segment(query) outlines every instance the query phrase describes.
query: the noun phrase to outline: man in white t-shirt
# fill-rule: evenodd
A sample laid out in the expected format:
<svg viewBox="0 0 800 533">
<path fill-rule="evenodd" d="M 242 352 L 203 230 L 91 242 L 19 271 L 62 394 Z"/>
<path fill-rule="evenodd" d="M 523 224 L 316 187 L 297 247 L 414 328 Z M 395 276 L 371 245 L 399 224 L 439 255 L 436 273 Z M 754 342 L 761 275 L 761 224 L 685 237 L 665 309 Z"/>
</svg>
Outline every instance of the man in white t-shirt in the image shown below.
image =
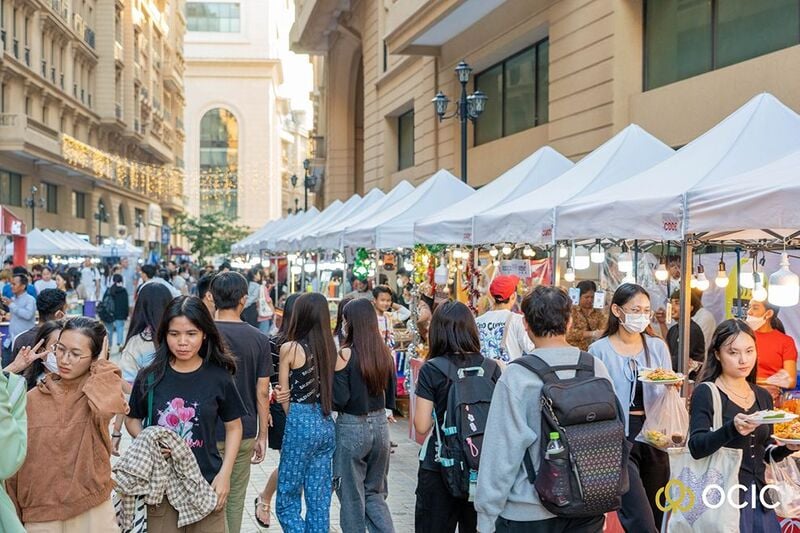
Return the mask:
<svg viewBox="0 0 800 533">
<path fill-rule="evenodd" d="M 508 275 L 499 275 L 490 283 L 489 292 L 493 300 L 493 308 L 476 319 L 481 346 L 481 353 L 486 357 L 506 362 L 510 361 L 519 357 L 524 353 L 532 351 L 534 346 L 525 330 L 522 316 L 511 311 L 516 301 L 516 294 L 519 277 Z"/>
<path fill-rule="evenodd" d="M 86 301 L 97 301 L 100 290 L 100 274 L 96 267 L 93 266 L 91 258 L 87 257 L 84 262 L 83 266 L 80 271 L 81 276 L 78 294 L 83 297 Z"/>
</svg>

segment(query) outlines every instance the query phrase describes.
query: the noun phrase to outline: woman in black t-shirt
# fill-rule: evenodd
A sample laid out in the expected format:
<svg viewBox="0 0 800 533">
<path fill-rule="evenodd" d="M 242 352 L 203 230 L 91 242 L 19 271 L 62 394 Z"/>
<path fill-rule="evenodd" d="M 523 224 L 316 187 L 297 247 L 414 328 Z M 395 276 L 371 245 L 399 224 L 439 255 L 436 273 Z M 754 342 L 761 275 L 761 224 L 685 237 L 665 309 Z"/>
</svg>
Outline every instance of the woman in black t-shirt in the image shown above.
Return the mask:
<svg viewBox="0 0 800 533">
<path fill-rule="evenodd" d="M 476 322 L 472 313 L 467 306 L 459 302 L 448 302 L 437 307 L 432 316 L 429 333 L 429 359 L 421 368 L 415 391 L 416 395 L 414 423 L 417 434 L 427 434 L 433 426 L 433 413 L 435 409 L 439 426 L 443 426 L 450 383 L 447 377 L 431 363 L 431 358 L 446 357 L 452 365 L 460 368 L 481 366 L 483 362 Z M 421 456 L 416 494 L 415 529 L 416 533 L 453 533 L 458 526 L 459 533 L 475 532 L 477 527 L 477 516 L 472 502 L 452 496 L 444 483 L 439 464 L 435 460 L 435 435 L 428 438 Z M 491 379 L 496 383 L 502 373 L 498 365 Z"/>
<path fill-rule="evenodd" d="M 164 313 L 156 338 L 156 351 L 152 363 L 140 372 L 134 384 L 130 400 L 130 410 L 126 423 L 127 431 L 135 438 L 141 431 L 144 423 L 150 425 L 155 424 L 173 430 L 183 438 L 194 454 L 202 474 L 217 494 L 218 501 L 215 511 L 193 526 L 204 531 L 224 533 L 226 525 L 224 509 L 230 488 L 230 477 L 242 437 L 241 417 L 246 411 L 235 385 L 232 376 L 236 369 L 235 359 L 226 351 L 219 333 L 207 308 L 199 298 L 182 296 L 171 301 Z M 154 531 L 177 531 L 177 513 L 166 499 L 156 506 L 148 506 L 148 524 Z M 225 429 L 225 451 L 223 459 L 217 449 L 215 431 L 218 418 L 223 421 Z M 152 390 L 152 412 L 148 412 L 148 394 Z"/>
<path fill-rule="evenodd" d="M 334 476 L 337 495 L 340 501 L 340 524 L 343 531 L 365 531 L 370 523 L 369 531 L 394 532 L 391 514 L 385 500 L 388 493 L 387 477 L 390 454 L 390 439 L 386 409 L 394 409 L 396 389 L 392 356 L 379 331 L 374 305 L 366 299 L 357 299 L 347 303 L 342 312 L 343 343 L 337 359 L 334 386 L 334 407 L 339 413 L 336 423 L 336 450 L 334 456 Z"/>
</svg>

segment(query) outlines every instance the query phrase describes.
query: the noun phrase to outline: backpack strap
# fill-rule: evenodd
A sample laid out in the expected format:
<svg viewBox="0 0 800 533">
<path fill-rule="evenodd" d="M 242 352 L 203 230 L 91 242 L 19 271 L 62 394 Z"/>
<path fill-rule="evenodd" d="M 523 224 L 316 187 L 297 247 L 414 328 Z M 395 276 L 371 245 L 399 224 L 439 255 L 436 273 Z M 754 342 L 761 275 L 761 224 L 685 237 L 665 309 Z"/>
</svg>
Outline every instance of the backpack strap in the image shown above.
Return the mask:
<svg viewBox="0 0 800 533">
<path fill-rule="evenodd" d="M 560 365 L 552 366 L 548 364 L 534 352 L 531 354 L 525 355 L 518 358 L 511 362 L 511 364 L 519 364 L 540 377 L 544 384 L 556 383 L 561 380 L 556 373 L 559 371 L 574 370 L 576 373 L 576 377 L 590 377 L 594 376 L 594 356 L 586 352 L 581 351 L 577 363 L 570 365 Z"/>
</svg>

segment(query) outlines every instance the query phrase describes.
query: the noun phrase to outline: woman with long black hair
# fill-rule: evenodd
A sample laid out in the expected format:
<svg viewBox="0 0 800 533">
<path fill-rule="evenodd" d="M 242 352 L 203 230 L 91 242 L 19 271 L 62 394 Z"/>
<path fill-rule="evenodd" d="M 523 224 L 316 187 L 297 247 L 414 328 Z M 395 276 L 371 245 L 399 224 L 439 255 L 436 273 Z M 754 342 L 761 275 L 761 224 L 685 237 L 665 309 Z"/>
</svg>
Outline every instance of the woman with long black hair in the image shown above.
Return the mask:
<svg viewBox="0 0 800 533">
<path fill-rule="evenodd" d="M 619 286 L 613 296 L 606 329 L 601 338 L 589 346 L 589 353 L 600 359 L 607 368 L 622 409 L 628 440 L 632 445 L 629 464 L 630 490 L 622 497 L 622 507 L 619 513 L 621 523 L 626 530 L 647 533 L 659 531 L 663 512 L 656 506 L 656 493 L 669 481 L 669 465 L 667 453 L 635 440 L 642 428 L 649 408 L 667 389 L 664 385 L 642 383 L 639 379 L 639 368 L 655 368 L 672 369 L 670 353 L 663 340 L 646 333 L 653 317 L 649 294 L 644 288 L 636 284 L 626 283 Z"/>
<path fill-rule="evenodd" d="M 280 347 L 287 341 L 289 326 L 292 318 L 295 302 L 301 295 L 296 293 L 288 296 L 284 303 L 281 322 L 278 333 L 270 338 L 270 346 L 274 373 L 270 378 L 271 385 L 274 391 L 280 390 L 279 379 Z M 271 501 L 277 489 L 278 468 L 275 468 L 271 474 L 264 489 L 255 500 L 255 519 L 261 527 L 269 528 L 271 521 Z M 273 393 L 270 404 L 270 421 L 268 431 L 268 445 L 270 449 L 281 451 L 286 422 L 286 414 L 281 404 L 277 402 Z"/>
<path fill-rule="evenodd" d="M 277 505 L 277 515 L 282 528 L 290 533 L 303 532 L 327 532 L 329 528 L 329 517 L 332 488 L 332 458 L 335 446 L 334 422 L 331 416 L 333 404 L 333 382 L 336 353 L 330 326 L 330 316 L 327 299 L 319 293 L 306 293 L 299 297 L 295 304 L 286 342 L 280 348 L 279 384 L 283 391 L 289 391 L 289 401 L 283 404 L 287 418 L 279 469 Z M 301 515 L 301 496 L 305 498 L 306 514 L 304 519 Z"/>
<path fill-rule="evenodd" d="M 470 309 L 458 301 L 439 304 L 433 313 L 428 334 L 429 344 L 429 357 L 420 370 L 416 391 L 414 426 L 417 434 L 423 435 L 431 431 L 434 424 L 433 412 L 440 428 L 444 425 L 444 416 L 447 409 L 447 398 L 453 381 L 432 362 L 437 358 L 445 358 L 449 364 L 457 368 L 484 367 L 485 359 L 480 352 L 480 344 L 476 321 Z M 472 502 L 452 496 L 444 481 L 436 454 L 436 439 L 434 434 L 426 442 L 426 448 L 421 452 L 416 493 L 415 528 L 416 533 L 453 533 L 457 526 L 460 533 L 476 532 L 477 526 L 477 515 Z M 489 377 L 495 384 L 501 375 L 501 368 L 494 361 L 486 359 L 494 368 Z"/>
<path fill-rule="evenodd" d="M 770 435 L 771 426 L 754 424 L 749 418 L 757 411 L 773 409 L 772 398 L 767 390 L 756 385 L 757 365 L 757 336 L 749 326 L 740 320 L 730 319 L 721 323 L 715 331 L 700 379 L 705 386 L 697 386 L 692 396 L 690 424 L 689 450 L 695 459 L 708 457 L 723 447 L 743 450 L 738 478 L 744 492 L 739 495 L 740 501 L 755 502 L 740 509 L 740 533 L 779 533 L 781 529 L 774 510 L 765 508 L 762 498 L 746 493 L 753 490 L 760 495 L 764 495 L 766 463 L 771 459 L 780 462 L 797 450 L 800 446 L 772 446 Z M 723 426 L 712 431 L 714 415 L 713 399 L 716 390 L 720 397 Z"/>
<path fill-rule="evenodd" d="M 193 526 L 199 531 L 224 533 L 226 526 L 224 508 L 230 488 L 230 478 L 242 436 L 241 417 L 246 409 L 237 391 L 233 378 L 236 367 L 235 359 L 226 350 L 221 337 L 205 304 L 197 297 L 180 296 L 172 300 L 165 310 L 155 338 L 156 350 L 153 361 L 138 374 L 130 398 L 130 412 L 126 421 L 126 429 L 135 438 L 141 432 L 145 420 L 174 431 L 184 439 L 192 451 L 202 474 L 217 494 L 217 509 Z M 148 507 L 148 527 L 159 532 L 178 532 L 178 513 L 166 499 L 161 505 Z M 215 428 L 219 418 L 225 425 L 225 451 L 223 460 L 216 446 Z"/>
<path fill-rule="evenodd" d="M 336 451 L 334 455 L 334 476 L 338 481 L 336 489 L 340 504 L 340 525 L 344 531 L 394 532 L 393 522 L 386 500 L 388 492 L 387 478 L 390 454 L 390 439 L 386 409 L 394 409 L 396 389 L 391 353 L 379 332 L 377 317 L 372 304 L 367 299 L 358 299 L 345 304 L 342 314 L 344 339 L 337 358 L 334 388 L 334 405 L 339 414 L 336 421 Z"/>
</svg>

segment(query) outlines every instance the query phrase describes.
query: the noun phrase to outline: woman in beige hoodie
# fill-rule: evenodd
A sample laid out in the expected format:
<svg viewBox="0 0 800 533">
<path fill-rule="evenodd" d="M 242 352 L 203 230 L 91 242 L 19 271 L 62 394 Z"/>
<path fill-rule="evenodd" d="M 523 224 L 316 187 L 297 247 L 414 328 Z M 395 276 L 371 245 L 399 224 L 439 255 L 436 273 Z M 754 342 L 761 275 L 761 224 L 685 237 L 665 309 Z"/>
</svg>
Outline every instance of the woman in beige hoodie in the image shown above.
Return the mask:
<svg viewBox="0 0 800 533">
<path fill-rule="evenodd" d="M 74 317 L 66 322 L 55 348 L 59 375 L 51 374 L 28 393 L 27 404 L 28 430 L 28 455 L 22 467 L 7 483 L 9 494 L 28 533 L 81 533 L 85 532 L 102 533 L 119 531 L 111 500 L 111 440 L 108 428 L 113 415 L 127 411 L 119 368 L 107 360 L 108 344 L 105 328 L 101 322 L 85 317 Z"/>
</svg>

